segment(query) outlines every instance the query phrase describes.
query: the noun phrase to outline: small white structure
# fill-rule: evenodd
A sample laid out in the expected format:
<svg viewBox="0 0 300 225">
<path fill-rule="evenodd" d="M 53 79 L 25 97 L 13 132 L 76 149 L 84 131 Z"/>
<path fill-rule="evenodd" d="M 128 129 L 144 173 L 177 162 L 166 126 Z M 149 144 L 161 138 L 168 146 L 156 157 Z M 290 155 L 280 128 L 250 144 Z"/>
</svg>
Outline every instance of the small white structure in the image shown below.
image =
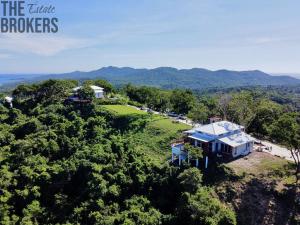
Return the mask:
<svg viewBox="0 0 300 225">
<path fill-rule="evenodd" d="M 4 99 L 6 103 L 7 102 L 10 106 L 12 108 L 13 107 L 13 103 L 11 102 L 13 102 L 13 98 L 8 96 L 7 95 Z"/>
<path fill-rule="evenodd" d="M 232 123 L 228 121 L 220 121 L 210 124 L 201 126 L 188 131 L 184 132 L 186 136 L 184 142 L 189 143 L 194 146 L 202 148 L 206 155 L 216 154 L 221 155 L 226 158 L 235 158 L 241 156 L 247 155 L 253 151 L 254 143 L 255 139 L 249 135 L 244 132 L 244 127 L 240 125 Z M 184 143 L 180 143 L 172 146 L 172 160 L 174 161 L 175 158 L 179 158 L 181 160 L 185 160 L 187 153 L 185 152 L 183 147 Z"/>
<path fill-rule="evenodd" d="M 105 95 L 104 88 L 98 86 L 92 85 L 90 85 L 90 88 L 94 91 L 95 95 L 96 98 L 101 99 L 99 98 L 104 98 L 104 93 Z M 82 88 L 82 86 L 81 86 L 74 88 L 73 91 L 76 92 Z"/>
</svg>

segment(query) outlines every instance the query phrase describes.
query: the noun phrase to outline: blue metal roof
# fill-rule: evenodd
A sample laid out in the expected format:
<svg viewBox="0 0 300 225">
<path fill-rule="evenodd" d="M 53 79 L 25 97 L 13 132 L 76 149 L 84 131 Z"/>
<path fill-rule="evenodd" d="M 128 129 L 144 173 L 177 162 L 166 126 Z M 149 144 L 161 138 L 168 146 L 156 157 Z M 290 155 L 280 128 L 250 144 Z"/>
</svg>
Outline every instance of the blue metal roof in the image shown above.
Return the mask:
<svg viewBox="0 0 300 225">
<path fill-rule="evenodd" d="M 195 133 L 187 137 L 204 142 L 209 142 L 215 140 L 216 138 L 215 136 L 211 136 L 206 134 L 200 133 Z"/>
</svg>

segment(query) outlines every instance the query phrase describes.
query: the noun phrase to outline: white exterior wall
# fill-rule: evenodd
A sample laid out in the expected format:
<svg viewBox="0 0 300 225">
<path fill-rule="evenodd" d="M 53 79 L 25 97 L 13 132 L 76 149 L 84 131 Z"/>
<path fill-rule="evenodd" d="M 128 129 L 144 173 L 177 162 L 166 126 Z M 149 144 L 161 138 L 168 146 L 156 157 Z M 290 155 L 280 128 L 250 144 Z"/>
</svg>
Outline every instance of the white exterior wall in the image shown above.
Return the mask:
<svg viewBox="0 0 300 225">
<path fill-rule="evenodd" d="M 97 92 L 99 91 L 95 91 L 95 97 L 98 98 L 104 98 L 104 92 L 102 91 Z"/>
<path fill-rule="evenodd" d="M 240 129 L 238 129 L 226 132 L 218 135 L 212 135 L 210 130 L 208 129 L 209 133 L 202 130 L 201 131 L 196 129 L 191 130 L 192 132 L 187 134 L 192 134 L 192 135 L 188 137 L 193 140 L 191 143 L 196 146 L 199 142 L 203 142 L 205 140 L 211 140 L 212 147 L 211 151 L 214 153 L 221 153 L 221 148 L 222 144 L 228 146 L 235 146 L 245 142 L 250 141 L 247 143 L 236 147 L 232 147 L 232 157 L 235 158 L 240 156 L 247 155 L 253 151 L 254 143 L 253 139 L 254 140 L 251 136 L 241 132 L 245 131 L 243 127 L 242 126 Z M 225 155 L 230 157 L 230 153 L 229 148 L 226 148 L 226 153 L 224 153 Z M 202 141 L 198 141 L 197 139 L 201 140 L 202 139 L 204 140 Z M 213 133 L 216 133 L 215 129 Z M 197 133 L 199 133 L 198 137 Z M 232 140 L 231 137 L 229 137 L 232 136 Z"/>
<path fill-rule="evenodd" d="M 246 155 L 252 152 L 253 151 L 253 147 L 254 143 L 253 142 L 250 142 L 248 143 L 234 148 L 233 147 L 232 156 L 235 157 Z M 248 144 L 248 146 L 246 145 Z"/>
</svg>

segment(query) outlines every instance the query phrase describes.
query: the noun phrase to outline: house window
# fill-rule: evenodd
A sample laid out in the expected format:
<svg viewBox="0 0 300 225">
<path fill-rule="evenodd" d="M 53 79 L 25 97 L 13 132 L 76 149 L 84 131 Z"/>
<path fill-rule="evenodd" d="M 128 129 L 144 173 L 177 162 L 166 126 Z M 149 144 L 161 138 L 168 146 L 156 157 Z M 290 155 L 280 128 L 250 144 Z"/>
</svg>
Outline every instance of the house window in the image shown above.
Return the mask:
<svg viewBox="0 0 300 225">
<path fill-rule="evenodd" d="M 232 147 L 224 144 L 221 144 L 221 151 L 225 153 L 231 153 L 232 151 Z"/>
<path fill-rule="evenodd" d="M 227 154 L 228 152 L 228 145 L 225 145 L 224 148 L 224 150 Z"/>
<path fill-rule="evenodd" d="M 198 141 L 197 143 L 197 147 L 202 147 L 202 142 Z"/>
</svg>

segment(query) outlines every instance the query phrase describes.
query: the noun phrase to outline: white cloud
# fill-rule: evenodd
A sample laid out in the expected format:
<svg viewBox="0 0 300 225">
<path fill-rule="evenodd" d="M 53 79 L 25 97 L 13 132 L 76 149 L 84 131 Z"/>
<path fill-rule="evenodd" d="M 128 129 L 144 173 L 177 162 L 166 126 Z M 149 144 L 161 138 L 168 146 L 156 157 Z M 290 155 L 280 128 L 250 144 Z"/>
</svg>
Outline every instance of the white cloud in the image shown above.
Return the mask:
<svg viewBox="0 0 300 225">
<path fill-rule="evenodd" d="M 15 53 L 30 53 L 43 56 L 50 56 L 55 55 L 61 52 L 66 50 L 82 48 L 87 47 L 92 43 L 87 40 L 69 37 L 50 36 L 44 35 L 12 34 L 2 34 L 0 37 L 1 41 L 0 42 L 0 50 L 4 50 L 9 51 Z"/>
</svg>

